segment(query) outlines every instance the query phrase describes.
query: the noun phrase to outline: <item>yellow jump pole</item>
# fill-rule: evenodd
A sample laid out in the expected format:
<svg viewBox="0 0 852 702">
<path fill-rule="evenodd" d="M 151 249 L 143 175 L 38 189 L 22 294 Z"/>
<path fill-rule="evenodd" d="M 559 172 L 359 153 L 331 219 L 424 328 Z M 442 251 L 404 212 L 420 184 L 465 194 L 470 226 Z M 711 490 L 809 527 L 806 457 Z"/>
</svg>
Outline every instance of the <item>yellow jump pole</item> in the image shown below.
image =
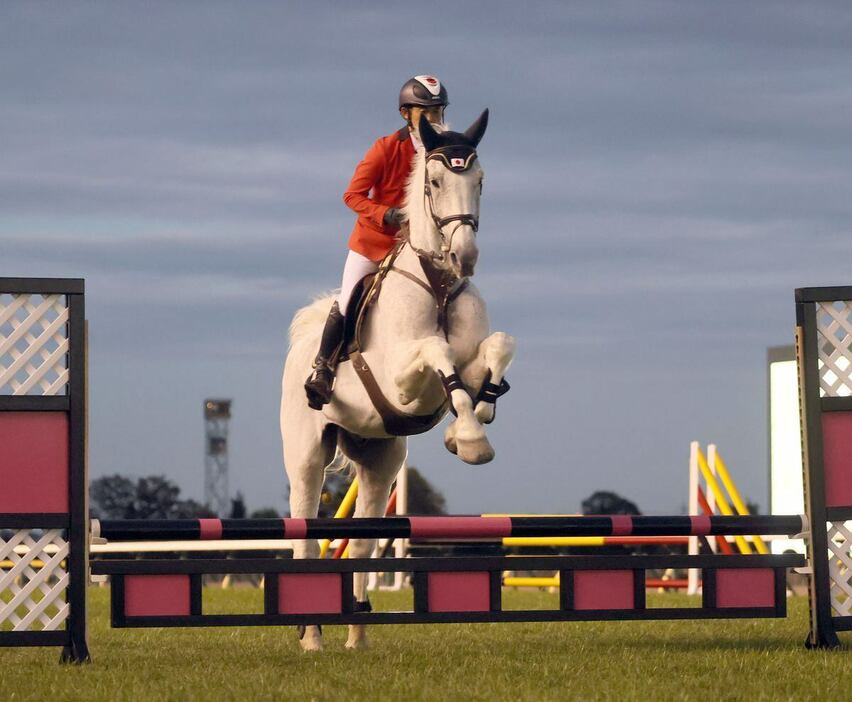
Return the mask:
<svg viewBox="0 0 852 702">
<path fill-rule="evenodd" d="M 334 515 L 335 519 L 348 517 L 352 511 L 358 494 L 358 479 L 354 478 L 343 498 L 337 510 Z M 326 539 L 321 542 L 319 558 L 325 558 L 332 540 Z"/>
<path fill-rule="evenodd" d="M 724 515 L 733 516 L 734 513 L 715 477 L 710 470 L 703 452 L 699 448 L 697 455 L 699 468 L 704 478 L 707 485 L 715 496 L 720 512 Z M 744 554 L 752 554 L 753 552 L 747 541 L 741 536 L 735 536 L 735 541 L 740 552 Z"/>
<path fill-rule="evenodd" d="M 502 541 L 503 547 L 561 547 L 584 546 L 605 546 L 605 537 L 503 537 Z"/>
<path fill-rule="evenodd" d="M 743 515 L 749 515 L 750 513 L 728 471 L 725 463 L 717 450 L 715 453 L 715 467 L 718 475 L 730 496 L 738 514 Z M 766 544 L 759 535 L 754 535 L 752 539 L 753 544 L 758 552 L 762 554 L 768 554 L 769 550 Z"/>
<path fill-rule="evenodd" d="M 560 579 L 558 575 L 551 577 L 504 577 L 502 584 L 506 587 L 559 587 Z"/>
</svg>

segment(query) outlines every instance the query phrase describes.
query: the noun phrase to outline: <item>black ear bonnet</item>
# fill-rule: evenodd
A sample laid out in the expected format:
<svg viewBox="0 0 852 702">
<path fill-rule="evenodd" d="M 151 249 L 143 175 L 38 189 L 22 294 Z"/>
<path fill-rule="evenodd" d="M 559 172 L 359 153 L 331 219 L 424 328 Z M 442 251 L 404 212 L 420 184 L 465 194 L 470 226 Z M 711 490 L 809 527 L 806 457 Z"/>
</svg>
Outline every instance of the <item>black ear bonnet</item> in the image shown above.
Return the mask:
<svg viewBox="0 0 852 702">
<path fill-rule="evenodd" d="M 434 129 L 425 117 L 421 116 L 419 127 L 420 134 L 426 153 L 426 160 L 440 160 L 447 169 L 460 173 L 468 170 L 477 159 L 476 148 L 486 129 L 488 120 L 488 110 L 485 110 L 475 122 L 463 133 L 449 131 L 445 132 L 439 132 Z"/>
</svg>

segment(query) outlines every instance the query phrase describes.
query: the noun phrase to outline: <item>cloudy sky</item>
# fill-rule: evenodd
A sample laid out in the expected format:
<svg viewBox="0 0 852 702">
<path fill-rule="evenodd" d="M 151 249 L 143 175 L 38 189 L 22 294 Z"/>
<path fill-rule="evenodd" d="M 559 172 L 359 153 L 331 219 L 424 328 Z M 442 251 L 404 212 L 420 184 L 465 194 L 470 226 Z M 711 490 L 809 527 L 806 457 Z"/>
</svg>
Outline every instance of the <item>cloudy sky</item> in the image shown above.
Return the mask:
<svg viewBox="0 0 852 702">
<path fill-rule="evenodd" d="M 792 341 L 794 287 L 852 283 L 852 138 L 852 10 L 847 3 L 630 2 L 229 3 L 3 3 L 0 15 L 0 276 L 85 276 L 91 341 L 91 473 L 168 474 L 192 497 L 203 497 L 203 398 L 232 396 L 231 485 L 245 493 L 250 507 L 284 507 L 285 485 L 277 426 L 280 378 L 290 317 L 314 293 L 337 285 L 353 218 L 340 199 L 356 162 L 376 137 L 399 128 L 395 96 L 409 75 L 435 72 L 451 91 L 450 123 L 462 129 L 487 105 L 492 119 L 479 153 L 487 174 L 476 280 L 488 301 L 493 325 L 518 337 L 518 356 L 491 435 L 498 456 L 491 465 L 470 468 L 445 452 L 439 432 L 411 441 L 410 459 L 445 493 L 452 511 L 572 511 L 595 489 L 615 489 L 649 512 L 678 512 L 686 505 L 688 441 L 716 441 L 748 497 L 767 507 L 766 348 Z"/>
</svg>

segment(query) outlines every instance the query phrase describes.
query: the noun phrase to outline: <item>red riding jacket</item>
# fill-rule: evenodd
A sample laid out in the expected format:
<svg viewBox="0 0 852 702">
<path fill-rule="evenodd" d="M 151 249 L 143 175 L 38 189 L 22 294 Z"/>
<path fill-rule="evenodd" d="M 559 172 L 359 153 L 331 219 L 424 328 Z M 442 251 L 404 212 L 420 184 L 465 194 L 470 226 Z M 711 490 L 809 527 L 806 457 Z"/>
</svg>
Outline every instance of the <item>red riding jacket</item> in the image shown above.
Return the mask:
<svg viewBox="0 0 852 702">
<path fill-rule="evenodd" d="M 402 206 L 404 200 L 406 183 L 410 174 L 415 150 L 407 126 L 394 133 L 379 138 L 368 151 L 363 159 L 357 166 L 343 198 L 344 203 L 359 215 L 348 243 L 350 249 L 374 261 L 381 261 L 394 246 L 398 227 L 385 225 L 382 219 L 389 208 Z"/>
</svg>

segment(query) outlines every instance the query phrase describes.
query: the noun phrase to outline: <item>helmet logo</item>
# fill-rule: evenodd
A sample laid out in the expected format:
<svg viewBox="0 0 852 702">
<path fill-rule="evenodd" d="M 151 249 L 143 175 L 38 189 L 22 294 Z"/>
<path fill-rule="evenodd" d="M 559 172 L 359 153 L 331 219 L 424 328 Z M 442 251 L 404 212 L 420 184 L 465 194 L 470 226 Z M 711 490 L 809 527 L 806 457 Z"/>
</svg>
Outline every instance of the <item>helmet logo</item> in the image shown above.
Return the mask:
<svg viewBox="0 0 852 702">
<path fill-rule="evenodd" d="M 459 158 L 451 158 L 450 163 L 451 167 L 456 168 L 458 167 L 462 169 L 465 165 L 465 159 Z"/>
<path fill-rule="evenodd" d="M 415 80 L 422 84 L 429 92 L 433 96 L 439 96 L 441 89 L 440 81 L 435 77 L 431 75 L 421 75 L 415 76 Z"/>
</svg>

